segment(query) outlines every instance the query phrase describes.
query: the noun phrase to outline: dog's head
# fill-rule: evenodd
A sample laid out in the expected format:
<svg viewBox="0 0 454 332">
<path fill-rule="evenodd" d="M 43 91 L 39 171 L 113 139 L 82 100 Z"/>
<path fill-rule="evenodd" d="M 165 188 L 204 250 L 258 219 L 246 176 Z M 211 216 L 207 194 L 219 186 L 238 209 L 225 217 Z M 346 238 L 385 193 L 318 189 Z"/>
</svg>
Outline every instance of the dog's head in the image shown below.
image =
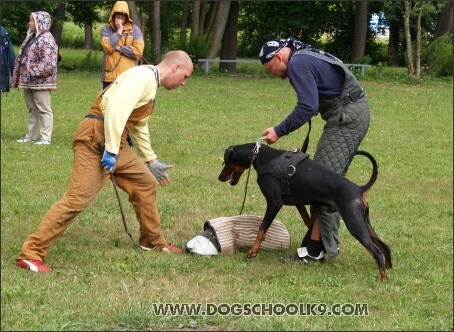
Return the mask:
<svg viewBox="0 0 454 332">
<path fill-rule="evenodd" d="M 251 166 L 251 162 L 253 153 L 253 149 L 256 144 L 251 143 L 249 144 L 231 146 L 226 149 L 224 155 L 223 169 L 217 179 L 223 182 L 227 181 L 233 186 L 237 184 L 243 172 Z"/>
</svg>

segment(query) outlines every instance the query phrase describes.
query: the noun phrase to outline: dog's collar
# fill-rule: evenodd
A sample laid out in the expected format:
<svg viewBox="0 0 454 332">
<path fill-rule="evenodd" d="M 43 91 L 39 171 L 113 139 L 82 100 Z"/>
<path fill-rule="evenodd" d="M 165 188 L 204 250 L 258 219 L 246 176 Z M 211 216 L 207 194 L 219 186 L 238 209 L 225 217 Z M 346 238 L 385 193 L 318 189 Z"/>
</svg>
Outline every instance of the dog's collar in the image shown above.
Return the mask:
<svg viewBox="0 0 454 332">
<path fill-rule="evenodd" d="M 265 139 L 265 136 L 262 136 L 262 137 L 258 139 L 254 148 L 252 151 L 252 152 L 254 155 L 258 154 L 259 150 L 261 146 L 261 145 L 260 141 Z"/>
<path fill-rule="evenodd" d="M 255 157 L 259 152 L 261 145 L 260 141 L 265 139 L 265 136 L 263 136 L 257 140 L 256 143 L 256 144 L 252 151 L 251 163 L 252 165 L 252 163 L 255 158 Z"/>
</svg>

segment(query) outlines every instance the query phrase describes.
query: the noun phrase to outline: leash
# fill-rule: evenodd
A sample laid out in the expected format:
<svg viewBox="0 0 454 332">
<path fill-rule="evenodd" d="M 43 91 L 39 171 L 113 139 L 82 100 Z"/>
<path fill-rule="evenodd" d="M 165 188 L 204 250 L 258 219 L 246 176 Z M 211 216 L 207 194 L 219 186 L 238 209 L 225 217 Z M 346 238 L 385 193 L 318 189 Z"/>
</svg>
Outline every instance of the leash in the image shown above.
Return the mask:
<svg viewBox="0 0 454 332">
<path fill-rule="evenodd" d="M 309 118 L 308 122 L 307 122 L 309 126 L 307 134 L 302 146 L 301 151 L 306 153 L 308 147 L 309 141 L 309 137 L 311 130 L 311 121 Z"/>
<path fill-rule="evenodd" d="M 252 155 L 249 169 L 248 170 L 247 178 L 245 186 L 245 192 L 241 209 L 239 213 L 239 215 L 241 215 L 243 211 L 247 194 L 247 190 L 249 179 L 251 169 L 253 165 L 252 165 L 255 158 L 259 152 L 261 145 L 260 141 L 263 140 L 264 140 L 265 136 L 262 136 L 262 137 L 258 139 L 254 148 L 252 151 Z"/>
<path fill-rule="evenodd" d="M 143 255 L 142 249 L 143 250 L 149 250 L 149 249 L 142 246 L 135 242 L 131 234 L 128 229 L 122 203 L 121 200 L 116 183 L 116 182 L 114 178 L 113 173 L 110 173 L 110 179 L 113 185 L 119 205 L 123 223 L 125 232 L 129 237 L 133 243 L 134 247 L 136 251 L 140 252 L 142 258 L 145 259 Z M 97 143 L 100 150 L 103 151 L 102 146 L 100 141 L 97 142 Z"/>
<path fill-rule="evenodd" d="M 123 223 L 126 234 L 128 235 L 132 242 L 136 251 L 140 252 L 142 258 L 144 259 L 143 253 L 142 250 L 148 250 L 148 248 L 145 248 L 135 242 L 131 234 L 128 229 L 125 217 L 121 200 L 113 174 L 112 172 L 110 175 L 111 182 L 112 181 L 119 205 Z"/>
</svg>

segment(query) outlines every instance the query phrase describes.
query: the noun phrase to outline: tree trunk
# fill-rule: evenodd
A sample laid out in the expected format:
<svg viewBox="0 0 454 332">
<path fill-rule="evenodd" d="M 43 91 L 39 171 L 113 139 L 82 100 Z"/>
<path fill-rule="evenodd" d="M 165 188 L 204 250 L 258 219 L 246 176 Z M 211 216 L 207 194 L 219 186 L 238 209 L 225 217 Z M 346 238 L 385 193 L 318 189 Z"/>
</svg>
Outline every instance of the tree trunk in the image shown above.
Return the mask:
<svg viewBox="0 0 454 332">
<path fill-rule="evenodd" d="M 210 34 L 212 38 L 212 42 L 208 57 L 208 58 L 213 59 L 218 55 L 227 20 L 231 1 L 220 1 L 216 3 L 217 5 L 217 9 L 214 21 L 213 29 L 212 29 Z"/>
<path fill-rule="evenodd" d="M 141 15 L 141 19 L 140 24 L 141 22 L 140 28 L 145 42 L 145 35 L 147 23 L 148 16 L 145 13 Z M 144 61 L 148 64 L 148 62 L 145 58 L 143 54 L 141 58 L 139 61 L 139 65 L 141 65 L 145 62 Z"/>
<path fill-rule="evenodd" d="M 416 47 L 415 53 L 416 53 L 415 74 L 415 79 L 420 80 L 421 64 L 421 19 L 423 11 L 424 5 L 425 7 L 425 3 L 423 0 L 420 4 L 420 7 L 417 20 L 417 24 Z"/>
<path fill-rule="evenodd" d="M 93 33 L 92 25 L 86 23 L 84 27 L 85 33 L 85 40 L 84 49 L 86 50 L 90 50 L 90 51 L 94 50 L 94 46 Z"/>
<path fill-rule="evenodd" d="M 396 22 L 392 22 L 389 27 L 388 53 L 387 64 L 388 66 L 392 67 L 396 67 L 400 65 L 399 48 L 399 37 L 400 25 Z"/>
<path fill-rule="evenodd" d="M 61 45 L 61 39 L 62 35 L 63 27 L 65 12 L 65 2 L 61 2 L 53 14 L 53 19 L 50 31 L 54 38 L 55 38 L 57 45 Z"/>
<path fill-rule="evenodd" d="M 199 34 L 203 34 L 205 31 L 205 23 L 207 15 L 207 12 L 208 6 L 210 2 L 208 1 L 203 1 L 200 9 L 199 20 Z"/>
<path fill-rule="evenodd" d="M 412 46 L 411 34 L 410 27 L 410 2 L 406 0 L 404 4 L 405 6 L 404 24 L 405 34 L 406 48 L 408 73 L 412 78 L 415 74 L 413 57 Z"/>
<path fill-rule="evenodd" d="M 445 33 L 449 33 L 453 34 L 453 30 L 454 12 L 453 14 L 454 3 L 453 1 L 449 1 L 440 13 L 434 35 L 434 39 L 435 39 L 445 34 Z"/>
<path fill-rule="evenodd" d="M 200 15 L 199 17 L 200 11 L 200 1 L 194 1 L 193 4 L 192 18 L 191 31 L 190 38 L 190 42 L 194 42 L 199 33 L 199 23 Z"/>
<path fill-rule="evenodd" d="M 155 65 L 161 61 L 161 46 L 160 23 L 160 1 L 153 1 L 152 6 L 152 50 L 153 48 L 152 57 L 152 61 Z"/>
<path fill-rule="evenodd" d="M 226 26 L 222 40 L 220 55 L 220 59 L 235 60 L 237 55 L 237 44 L 238 40 L 237 36 L 238 30 L 239 6 L 239 1 L 232 1 L 231 3 L 227 21 Z M 219 67 L 220 71 L 226 71 L 230 74 L 236 74 L 236 63 L 230 62 L 220 63 Z"/>
<path fill-rule="evenodd" d="M 139 27 L 140 27 L 141 23 L 141 20 L 138 12 L 137 9 L 135 1 L 125 1 L 128 3 L 129 11 L 129 16 L 133 23 Z"/>
<path fill-rule="evenodd" d="M 142 14 L 141 16 L 141 20 L 140 23 L 141 23 L 140 27 L 143 37 L 144 35 L 144 41 L 145 39 L 145 35 L 147 23 L 148 17 L 146 14 Z"/>
<path fill-rule="evenodd" d="M 365 53 L 366 36 L 367 32 L 368 22 L 368 14 L 367 1 L 355 1 L 356 6 L 355 9 L 355 18 L 353 39 L 353 43 L 351 59 L 348 61 L 353 63 L 356 59 L 364 57 Z"/>
<path fill-rule="evenodd" d="M 179 39 L 180 49 L 186 49 L 187 43 L 187 25 L 189 9 L 189 2 L 188 0 L 184 0 L 183 3 L 183 11 L 181 21 L 180 31 L 180 35 Z"/>
<path fill-rule="evenodd" d="M 170 48 L 170 46 L 169 41 L 171 40 L 170 33 L 168 26 L 164 25 L 162 25 L 161 28 L 160 36 L 161 44 L 161 50 L 160 48 L 161 54 L 164 54 L 168 52 Z"/>
<path fill-rule="evenodd" d="M 204 19 L 204 24 L 203 33 L 210 34 L 210 32 L 213 28 L 213 23 L 217 13 L 219 4 L 221 2 L 226 2 L 224 1 L 211 1 L 208 13 Z"/>
</svg>

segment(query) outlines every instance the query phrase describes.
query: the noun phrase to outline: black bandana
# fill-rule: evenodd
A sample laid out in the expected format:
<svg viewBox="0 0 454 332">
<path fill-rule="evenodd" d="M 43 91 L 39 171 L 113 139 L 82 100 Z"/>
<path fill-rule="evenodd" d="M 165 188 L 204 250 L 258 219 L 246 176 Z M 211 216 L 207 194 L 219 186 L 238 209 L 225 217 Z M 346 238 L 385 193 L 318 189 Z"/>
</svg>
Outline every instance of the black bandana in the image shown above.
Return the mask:
<svg viewBox="0 0 454 332">
<path fill-rule="evenodd" d="M 310 47 L 310 46 L 292 37 L 289 37 L 286 39 L 271 40 L 263 44 L 259 55 L 262 65 L 264 65 L 272 59 L 281 49 L 285 47 L 289 47 L 293 50 L 297 50 Z"/>
</svg>

